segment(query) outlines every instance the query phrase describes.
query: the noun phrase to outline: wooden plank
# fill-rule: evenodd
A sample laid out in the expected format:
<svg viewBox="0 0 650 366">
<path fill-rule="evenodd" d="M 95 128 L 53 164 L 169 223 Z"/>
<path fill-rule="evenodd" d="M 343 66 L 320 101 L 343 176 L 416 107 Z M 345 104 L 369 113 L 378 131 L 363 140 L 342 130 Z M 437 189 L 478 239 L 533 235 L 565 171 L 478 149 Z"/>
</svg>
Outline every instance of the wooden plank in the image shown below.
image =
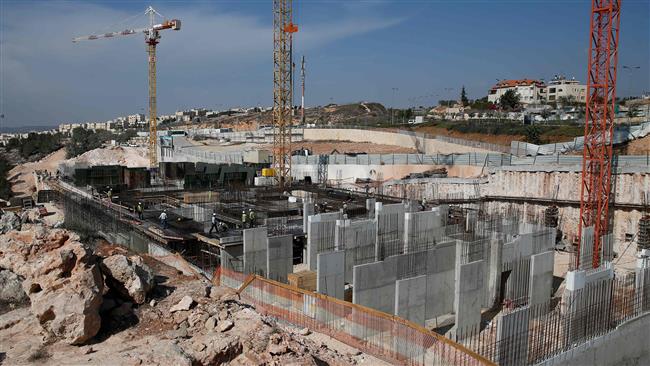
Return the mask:
<svg viewBox="0 0 650 366">
<path fill-rule="evenodd" d="M 219 239 L 214 238 L 210 238 L 201 234 L 197 233 L 191 234 L 198 239 L 200 241 L 216 247 L 221 249 L 225 247 L 220 243 Z"/>
<path fill-rule="evenodd" d="M 289 284 L 298 288 L 309 291 L 316 291 L 316 271 L 300 271 L 302 272 L 292 273 L 288 275 L 288 280 Z"/>
</svg>

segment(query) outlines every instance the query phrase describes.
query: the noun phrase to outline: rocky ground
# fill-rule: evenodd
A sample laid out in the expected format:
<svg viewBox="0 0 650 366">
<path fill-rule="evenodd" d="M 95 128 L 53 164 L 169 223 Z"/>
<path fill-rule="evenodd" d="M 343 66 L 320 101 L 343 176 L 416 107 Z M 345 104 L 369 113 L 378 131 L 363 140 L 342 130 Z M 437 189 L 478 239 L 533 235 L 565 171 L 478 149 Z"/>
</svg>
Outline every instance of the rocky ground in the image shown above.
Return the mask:
<svg viewBox="0 0 650 366">
<path fill-rule="evenodd" d="M 265 364 L 269 365 L 382 364 L 378 360 L 320 334 L 292 327 L 257 313 L 254 307 L 240 301 L 232 289 L 213 286 L 205 279 L 184 269 L 180 270 L 149 256 L 134 255 L 123 248 L 104 244 L 91 247 L 81 242 L 76 233 L 63 229 L 56 229 L 43 222 L 34 213 L 21 215 L 6 213 L 0 217 L 0 343 L 0 365 L 26 364 L 215 365 L 221 364 L 250 365 Z M 164 260 L 174 265 L 183 259 Z"/>
</svg>

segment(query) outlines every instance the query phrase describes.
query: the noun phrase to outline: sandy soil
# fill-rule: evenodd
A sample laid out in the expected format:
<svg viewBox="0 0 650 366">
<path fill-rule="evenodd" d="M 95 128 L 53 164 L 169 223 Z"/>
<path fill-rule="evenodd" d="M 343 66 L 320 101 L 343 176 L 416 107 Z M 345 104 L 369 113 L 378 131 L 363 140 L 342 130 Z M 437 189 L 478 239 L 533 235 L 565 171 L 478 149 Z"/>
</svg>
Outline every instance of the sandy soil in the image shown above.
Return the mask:
<svg viewBox="0 0 650 366">
<path fill-rule="evenodd" d="M 17 195 L 30 195 L 36 190 L 33 172 L 36 170 L 46 170 L 53 174 L 55 174 L 58 167 L 58 164 L 64 160 L 66 154 L 65 147 L 52 153 L 41 160 L 40 161 L 18 165 L 8 172 L 8 176 L 12 185 L 12 191 Z"/>
<path fill-rule="evenodd" d="M 650 136 L 646 136 L 646 137 L 632 141 L 627 145 L 626 154 L 633 155 L 645 155 L 650 153 Z"/>
</svg>

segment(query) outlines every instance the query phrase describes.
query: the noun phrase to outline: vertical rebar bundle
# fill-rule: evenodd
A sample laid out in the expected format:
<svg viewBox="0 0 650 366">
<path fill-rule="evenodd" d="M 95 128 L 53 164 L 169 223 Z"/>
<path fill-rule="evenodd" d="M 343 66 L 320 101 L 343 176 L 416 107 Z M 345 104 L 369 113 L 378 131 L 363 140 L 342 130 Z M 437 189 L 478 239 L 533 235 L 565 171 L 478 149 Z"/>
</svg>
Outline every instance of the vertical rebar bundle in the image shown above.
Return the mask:
<svg viewBox="0 0 650 366">
<path fill-rule="evenodd" d="M 637 247 L 639 251 L 645 249 L 650 250 L 650 215 L 644 215 L 639 221 L 639 230 L 637 242 Z"/>
</svg>

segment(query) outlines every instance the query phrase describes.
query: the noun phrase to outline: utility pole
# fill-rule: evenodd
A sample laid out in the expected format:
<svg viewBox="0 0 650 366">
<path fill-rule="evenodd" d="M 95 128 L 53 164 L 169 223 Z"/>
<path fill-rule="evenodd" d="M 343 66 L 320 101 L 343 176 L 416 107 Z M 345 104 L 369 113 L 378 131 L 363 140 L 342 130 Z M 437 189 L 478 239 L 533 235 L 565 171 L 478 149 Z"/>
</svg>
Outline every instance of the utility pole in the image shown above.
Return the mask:
<svg viewBox="0 0 650 366">
<path fill-rule="evenodd" d="M 391 109 L 391 125 L 394 124 L 394 109 L 395 99 L 395 95 L 398 90 L 398 88 L 394 87 L 392 88 L 391 88 L 393 93 L 393 97 Z"/>
<path fill-rule="evenodd" d="M 303 54 L 301 62 L 301 84 L 302 89 L 301 102 L 301 123 L 304 127 L 305 123 L 305 57 Z"/>
</svg>

